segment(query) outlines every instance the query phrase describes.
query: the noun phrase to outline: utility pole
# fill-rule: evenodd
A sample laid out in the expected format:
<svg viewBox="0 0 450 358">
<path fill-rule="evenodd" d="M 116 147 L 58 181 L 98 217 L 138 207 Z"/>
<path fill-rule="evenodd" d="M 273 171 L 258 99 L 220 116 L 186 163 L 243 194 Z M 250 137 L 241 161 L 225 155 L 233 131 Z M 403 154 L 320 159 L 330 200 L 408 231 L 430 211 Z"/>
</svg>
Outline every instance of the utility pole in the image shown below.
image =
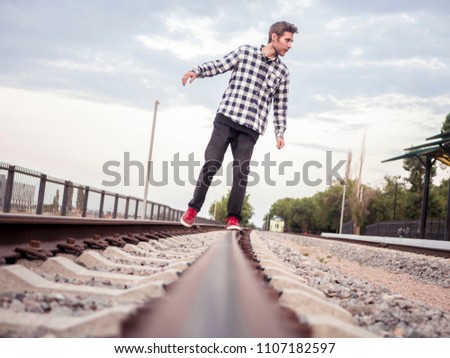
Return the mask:
<svg viewBox="0 0 450 358">
<path fill-rule="evenodd" d="M 141 216 L 144 221 L 146 218 L 147 201 L 148 191 L 148 187 L 152 169 L 152 154 L 154 138 L 156 125 L 156 121 L 157 109 L 160 102 L 156 100 L 154 105 L 154 109 L 153 122 L 150 142 L 147 166 L 147 174 L 145 182 L 144 193 L 144 198 L 142 212 Z"/>
<path fill-rule="evenodd" d="M 346 191 L 347 183 L 349 175 L 352 156 L 351 150 L 350 152 L 349 150 L 346 166 L 346 170 L 344 182 L 343 193 L 341 209 L 340 225 L 339 230 L 339 234 L 342 234 L 343 220 L 344 216 L 345 202 Z"/>
<path fill-rule="evenodd" d="M 396 214 L 397 200 L 398 184 L 397 180 L 395 184 L 394 199 L 393 216 L 393 221 L 397 220 L 396 219 Z"/>
</svg>

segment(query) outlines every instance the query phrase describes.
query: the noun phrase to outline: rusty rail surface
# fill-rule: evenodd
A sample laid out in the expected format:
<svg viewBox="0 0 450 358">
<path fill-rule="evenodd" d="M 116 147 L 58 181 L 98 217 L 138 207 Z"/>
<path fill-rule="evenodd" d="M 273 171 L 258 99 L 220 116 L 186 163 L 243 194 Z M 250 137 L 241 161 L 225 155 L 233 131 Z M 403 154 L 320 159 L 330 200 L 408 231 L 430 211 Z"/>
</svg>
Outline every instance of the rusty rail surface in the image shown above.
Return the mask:
<svg viewBox="0 0 450 358">
<path fill-rule="evenodd" d="M 186 228 L 179 223 L 163 221 L 106 219 L 48 216 L 0 214 L 0 263 L 15 263 L 19 258 L 44 259 L 60 252 L 66 252 L 74 254 L 79 254 L 86 249 L 93 248 L 97 249 L 109 246 L 116 246 L 120 247 L 128 243 L 136 243 L 140 241 L 134 237 L 141 235 L 143 241 L 151 240 L 150 233 L 161 232 L 193 233 L 221 229 L 223 226 L 212 224 L 204 224 Z M 147 233 L 147 237 L 142 234 Z"/>
<path fill-rule="evenodd" d="M 239 247 L 238 240 L 242 241 L 241 235 L 235 231 L 231 231 L 221 240 L 217 242 L 183 275 L 183 279 L 176 282 L 165 297 L 147 307 L 141 309 L 123 325 L 123 337 L 174 337 L 178 338 L 195 337 L 221 337 L 225 338 L 236 337 L 242 338 L 271 337 L 310 337 L 310 331 L 308 325 L 300 324 L 295 316 L 288 316 L 267 293 L 262 280 L 257 281 L 257 275 Z M 243 235 L 248 239 L 248 232 Z"/>
</svg>

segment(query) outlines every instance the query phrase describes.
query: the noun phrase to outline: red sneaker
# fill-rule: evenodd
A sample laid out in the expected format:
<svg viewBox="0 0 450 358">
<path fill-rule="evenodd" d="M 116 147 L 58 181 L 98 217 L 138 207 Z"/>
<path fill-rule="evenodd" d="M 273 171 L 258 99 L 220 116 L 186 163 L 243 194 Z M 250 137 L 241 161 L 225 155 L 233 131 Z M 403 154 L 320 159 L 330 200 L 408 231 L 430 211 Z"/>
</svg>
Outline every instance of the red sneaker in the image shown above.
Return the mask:
<svg viewBox="0 0 450 358">
<path fill-rule="evenodd" d="M 192 208 L 188 208 L 184 215 L 181 217 L 180 221 L 184 226 L 188 227 L 192 227 L 195 221 L 196 215 L 197 215 L 197 211 L 196 210 Z"/>
<path fill-rule="evenodd" d="M 227 226 L 227 230 L 241 230 L 240 223 L 239 225 L 239 221 L 237 218 L 229 216 L 226 220 Z"/>
</svg>

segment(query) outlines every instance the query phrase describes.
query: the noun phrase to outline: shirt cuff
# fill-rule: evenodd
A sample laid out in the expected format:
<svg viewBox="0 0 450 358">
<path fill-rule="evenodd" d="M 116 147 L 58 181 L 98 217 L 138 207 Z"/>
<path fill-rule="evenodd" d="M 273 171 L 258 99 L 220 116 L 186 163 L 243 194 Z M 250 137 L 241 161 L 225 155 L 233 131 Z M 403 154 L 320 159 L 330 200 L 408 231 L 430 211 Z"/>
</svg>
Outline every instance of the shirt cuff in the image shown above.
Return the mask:
<svg viewBox="0 0 450 358">
<path fill-rule="evenodd" d="M 195 68 L 191 68 L 190 71 L 194 72 L 199 78 L 200 76 L 201 70 L 197 67 L 193 67 Z"/>
</svg>

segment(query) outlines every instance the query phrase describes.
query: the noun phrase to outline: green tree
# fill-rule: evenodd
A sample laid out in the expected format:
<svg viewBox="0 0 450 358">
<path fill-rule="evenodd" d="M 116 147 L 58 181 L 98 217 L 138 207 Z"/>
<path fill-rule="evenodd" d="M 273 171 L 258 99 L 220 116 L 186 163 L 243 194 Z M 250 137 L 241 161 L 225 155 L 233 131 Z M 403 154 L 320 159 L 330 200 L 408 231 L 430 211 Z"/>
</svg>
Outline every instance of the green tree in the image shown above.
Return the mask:
<svg viewBox="0 0 450 358">
<path fill-rule="evenodd" d="M 228 191 L 227 195 L 226 195 L 212 203 L 209 209 L 209 214 L 216 220 L 220 222 L 225 222 L 227 215 L 227 206 L 229 199 L 230 195 L 230 191 Z M 251 218 L 254 214 L 254 209 L 249 202 L 250 194 L 246 194 L 244 198 L 243 207 L 242 205 L 241 214 L 242 218 L 240 222 L 241 226 L 248 226 Z"/>
<path fill-rule="evenodd" d="M 324 192 L 320 192 L 314 195 L 314 205 L 315 211 L 314 215 L 315 219 L 316 227 L 314 231 L 337 232 L 339 231 L 341 213 L 342 207 L 343 185 L 336 184 L 327 188 Z M 344 206 L 344 217 L 343 222 L 351 221 L 351 214 L 349 197 L 347 191 Z"/>
<path fill-rule="evenodd" d="M 270 220 L 274 216 L 278 216 L 284 219 L 286 229 L 289 230 L 293 225 L 293 205 L 297 199 L 291 198 L 283 198 L 278 200 L 272 205 L 268 215 L 269 215 L 268 220 Z"/>
<path fill-rule="evenodd" d="M 443 123 L 441 130 L 441 132 L 445 132 L 450 131 L 450 112 L 449 112 L 446 117 L 446 118 Z"/>
<path fill-rule="evenodd" d="M 412 192 L 421 194 L 423 192 L 424 182 L 425 167 L 424 163 L 426 162 L 426 156 L 422 156 L 418 157 L 405 158 L 403 161 L 403 169 L 410 173 L 406 179 L 411 185 L 411 190 Z M 431 173 L 431 179 L 436 175 L 436 169 L 433 165 Z"/>
<path fill-rule="evenodd" d="M 446 218 L 449 184 L 449 179 L 443 179 L 439 185 L 431 187 L 430 194 L 428 213 L 431 218 Z"/>
<path fill-rule="evenodd" d="M 309 231 L 307 232 L 319 233 L 324 231 L 331 232 L 337 232 L 339 228 L 343 190 L 343 186 L 336 182 L 324 191 L 317 193 L 312 197 L 298 198 L 285 198 L 277 200 L 271 207 L 269 214 L 269 218 L 276 216 L 282 217 L 285 221 L 285 226 L 287 231 L 302 232 Z M 349 200 L 345 200 L 344 221 L 350 220 L 351 214 Z"/>
<path fill-rule="evenodd" d="M 314 198 L 303 198 L 294 202 L 292 207 L 293 213 L 291 220 L 291 227 L 294 231 L 299 232 L 308 232 L 315 231 L 317 226 L 314 220 Z"/>
<path fill-rule="evenodd" d="M 367 213 L 366 224 L 370 224 L 385 221 L 405 220 L 406 194 L 405 181 L 399 176 L 385 176 L 385 183 L 381 189 L 373 189 L 373 200 L 368 204 Z"/>
</svg>

